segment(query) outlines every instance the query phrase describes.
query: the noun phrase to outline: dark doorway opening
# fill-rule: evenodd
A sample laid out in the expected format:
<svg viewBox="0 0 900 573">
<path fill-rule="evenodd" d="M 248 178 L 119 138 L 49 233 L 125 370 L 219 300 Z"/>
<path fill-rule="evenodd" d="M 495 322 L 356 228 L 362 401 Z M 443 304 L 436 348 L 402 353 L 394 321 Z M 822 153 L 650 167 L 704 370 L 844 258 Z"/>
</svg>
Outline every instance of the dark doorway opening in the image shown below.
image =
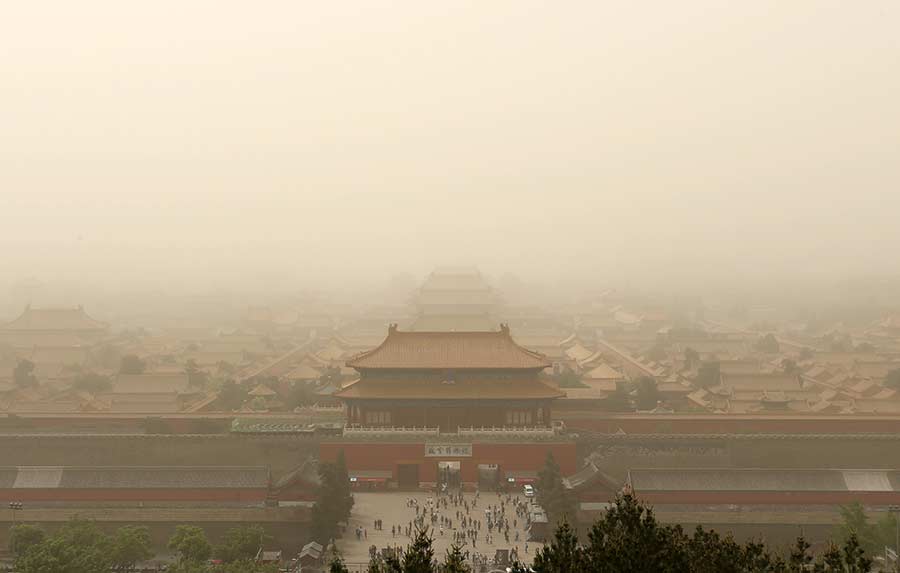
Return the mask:
<svg viewBox="0 0 900 573">
<path fill-rule="evenodd" d="M 419 464 L 400 464 L 398 467 L 398 486 L 401 488 L 412 488 L 414 489 L 419 487 Z"/>
<path fill-rule="evenodd" d="M 500 484 L 500 472 L 497 464 L 478 464 L 478 482 L 479 488 L 489 490 L 496 490 Z"/>
<path fill-rule="evenodd" d="M 440 461 L 438 464 L 438 485 L 443 488 L 454 489 L 459 488 L 461 485 L 460 471 L 461 463 L 458 461 Z"/>
</svg>

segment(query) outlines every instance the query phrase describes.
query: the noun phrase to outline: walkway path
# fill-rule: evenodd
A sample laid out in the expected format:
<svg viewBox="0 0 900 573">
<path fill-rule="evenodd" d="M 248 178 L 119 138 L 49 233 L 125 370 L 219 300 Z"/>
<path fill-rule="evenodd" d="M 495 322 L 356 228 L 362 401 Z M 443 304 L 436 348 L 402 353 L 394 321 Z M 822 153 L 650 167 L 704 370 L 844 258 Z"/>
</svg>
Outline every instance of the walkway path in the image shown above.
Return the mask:
<svg viewBox="0 0 900 573">
<path fill-rule="evenodd" d="M 436 509 L 437 523 L 432 529 L 436 559 L 442 561 L 454 538 L 454 533 L 470 531 L 475 528 L 463 528 L 457 512 L 469 519 L 482 522 L 473 543 L 470 538 L 462 544 L 463 553 L 468 552 L 470 559 L 477 555 L 493 560 L 496 549 L 518 550 L 519 561 L 530 562 L 539 544 L 532 542 L 526 544 L 525 521 L 521 514 L 516 514 L 515 503 L 524 504 L 527 500 L 521 495 L 501 495 L 491 492 L 481 493 L 476 502 L 475 493 L 464 493 L 462 499 L 469 507 L 467 514 L 464 504 L 454 505 L 449 496 L 435 497 L 425 493 L 407 492 L 385 492 L 381 493 L 354 493 L 355 502 L 349 527 L 342 539 L 338 541 L 338 549 L 347 564 L 368 563 L 370 547 L 374 544 L 379 550 L 388 546 L 406 547 L 412 539 L 405 533 L 417 516 L 415 505 L 410 505 L 410 500 L 418 501 L 419 515 L 426 511 L 430 522 L 431 510 L 425 509 L 436 503 L 440 503 L 441 507 Z M 485 509 L 495 512 L 509 527 L 509 542 L 503 533 L 498 533 L 495 526 L 490 541 L 487 537 L 488 523 Z M 452 528 L 446 525 L 441 533 L 441 516 L 452 522 Z M 377 518 L 383 520 L 383 530 L 375 530 L 374 523 Z M 362 530 L 362 535 L 357 540 L 356 529 Z"/>
</svg>

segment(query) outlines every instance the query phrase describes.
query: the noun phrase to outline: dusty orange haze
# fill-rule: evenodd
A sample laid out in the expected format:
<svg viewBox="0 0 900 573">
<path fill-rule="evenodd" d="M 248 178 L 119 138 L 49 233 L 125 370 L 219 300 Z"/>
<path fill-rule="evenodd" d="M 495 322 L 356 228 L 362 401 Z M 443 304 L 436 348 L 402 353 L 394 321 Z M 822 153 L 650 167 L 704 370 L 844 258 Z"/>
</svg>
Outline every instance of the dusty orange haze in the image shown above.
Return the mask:
<svg viewBox="0 0 900 573">
<path fill-rule="evenodd" d="M 116 284 L 165 284 L 171 288 L 226 283 L 316 280 L 330 285 L 462 262 L 545 281 L 620 279 L 651 283 L 766 282 L 898 271 L 900 183 L 900 6 L 888 0 L 851 3 L 821 0 L 726 3 L 715 0 L 635 3 L 580 1 L 417 2 L 122 2 L 89 0 L 82 2 L 13 2 L 0 21 L 0 169 L 0 288 L 25 276 Z"/>
</svg>

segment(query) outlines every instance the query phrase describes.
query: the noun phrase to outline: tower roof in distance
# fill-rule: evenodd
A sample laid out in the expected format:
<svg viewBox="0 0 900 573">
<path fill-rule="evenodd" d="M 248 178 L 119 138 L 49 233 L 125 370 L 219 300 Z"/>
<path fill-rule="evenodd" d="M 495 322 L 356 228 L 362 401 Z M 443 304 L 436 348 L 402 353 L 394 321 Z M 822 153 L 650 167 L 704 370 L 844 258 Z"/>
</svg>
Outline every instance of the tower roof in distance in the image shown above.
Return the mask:
<svg viewBox="0 0 900 573">
<path fill-rule="evenodd" d="M 43 308 L 33 307 L 29 305 L 20 316 L 11 322 L 0 327 L 1 331 L 30 332 L 63 331 L 83 332 L 88 331 L 103 331 L 108 328 L 108 324 L 96 320 L 87 315 L 82 306 L 72 307 L 49 307 Z"/>
</svg>

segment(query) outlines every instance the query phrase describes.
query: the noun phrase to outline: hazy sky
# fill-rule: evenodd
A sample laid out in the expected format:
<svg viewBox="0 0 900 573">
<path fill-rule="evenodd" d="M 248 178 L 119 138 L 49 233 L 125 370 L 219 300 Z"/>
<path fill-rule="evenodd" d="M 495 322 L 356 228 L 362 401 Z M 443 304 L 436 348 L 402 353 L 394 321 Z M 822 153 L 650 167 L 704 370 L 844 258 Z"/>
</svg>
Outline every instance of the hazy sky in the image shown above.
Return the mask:
<svg viewBox="0 0 900 573">
<path fill-rule="evenodd" d="M 513 271 L 528 276 L 678 278 L 723 275 L 730 280 L 900 270 L 900 4 L 894 1 L 781 0 L 656 2 L 437 1 L 371 2 L 234 1 L 74 2 L 7 2 L 0 22 L 0 277 L 79 278 L 96 282 L 163 281 L 171 284 L 239 281 L 246 276 L 333 281 L 362 273 L 423 272 L 436 264 L 469 262 L 493 272 Z"/>
</svg>

